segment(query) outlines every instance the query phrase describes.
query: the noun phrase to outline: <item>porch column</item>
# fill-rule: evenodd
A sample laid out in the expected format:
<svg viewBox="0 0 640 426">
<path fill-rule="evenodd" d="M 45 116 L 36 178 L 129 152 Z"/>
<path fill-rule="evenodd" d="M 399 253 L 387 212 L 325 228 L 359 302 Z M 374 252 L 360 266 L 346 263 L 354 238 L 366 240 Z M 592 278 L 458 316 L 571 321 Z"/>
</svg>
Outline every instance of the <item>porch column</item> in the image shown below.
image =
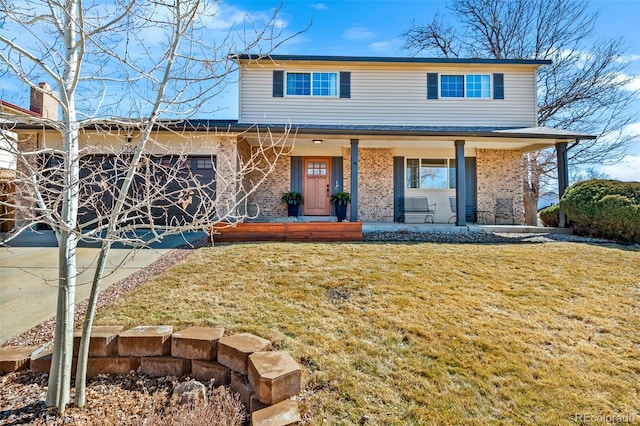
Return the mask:
<svg viewBox="0 0 640 426">
<path fill-rule="evenodd" d="M 568 186 L 569 179 L 568 170 L 567 142 L 561 142 L 555 144 L 557 156 L 558 185 L 559 200 L 563 196 Z M 568 227 L 565 210 L 560 206 L 559 213 L 559 227 Z"/>
<path fill-rule="evenodd" d="M 358 217 L 358 149 L 359 139 L 351 139 L 351 208 L 350 221 L 353 222 L 357 221 Z"/>
<path fill-rule="evenodd" d="M 466 226 L 466 194 L 465 159 L 464 152 L 465 140 L 454 140 L 455 149 L 456 181 L 456 226 Z"/>
</svg>

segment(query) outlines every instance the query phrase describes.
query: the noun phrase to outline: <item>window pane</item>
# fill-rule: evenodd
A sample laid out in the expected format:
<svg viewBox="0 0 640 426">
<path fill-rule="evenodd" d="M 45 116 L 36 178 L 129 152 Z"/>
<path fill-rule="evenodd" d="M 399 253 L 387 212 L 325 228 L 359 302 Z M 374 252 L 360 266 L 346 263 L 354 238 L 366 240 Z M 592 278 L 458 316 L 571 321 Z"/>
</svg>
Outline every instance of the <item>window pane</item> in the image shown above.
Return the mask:
<svg viewBox="0 0 640 426">
<path fill-rule="evenodd" d="M 418 188 L 419 176 L 419 159 L 407 159 L 406 176 L 406 188 Z"/>
<path fill-rule="evenodd" d="M 441 97 L 464 97 L 464 87 L 463 83 L 464 79 L 462 75 L 441 75 Z"/>
<path fill-rule="evenodd" d="M 306 96 L 310 95 L 310 73 L 287 73 L 287 95 L 293 95 Z"/>
<path fill-rule="evenodd" d="M 447 160 L 435 159 L 421 159 L 420 176 L 420 187 L 424 189 L 448 189 L 448 175 Z"/>
<path fill-rule="evenodd" d="M 313 96 L 337 96 L 337 73 L 313 73 Z"/>
<path fill-rule="evenodd" d="M 209 159 L 197 159 L 196 162 L 196 169 L 213 169 L 213 162 Z"/>
<path fill-rule="evenodd" d="M 490 98 L 490 75 L 466 75 L 466 87 L 467 97 L 472 98 Z"/>
<path fill-rule="evenodd" d="M 455 189 L 456 187 L 456 175 L 455 160 L 451 159 L 449 161 L 449 188 L 451 189 Z"/>
</svg>

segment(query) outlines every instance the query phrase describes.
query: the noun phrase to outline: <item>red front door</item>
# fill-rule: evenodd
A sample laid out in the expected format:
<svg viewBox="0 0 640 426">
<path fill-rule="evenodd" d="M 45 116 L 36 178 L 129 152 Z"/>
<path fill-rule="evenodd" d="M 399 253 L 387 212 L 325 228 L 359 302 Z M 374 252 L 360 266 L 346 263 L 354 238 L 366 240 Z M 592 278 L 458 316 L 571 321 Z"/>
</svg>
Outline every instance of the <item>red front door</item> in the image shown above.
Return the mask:
<svg viewBox="0 0 640 426">
<path fill-rule="evenodd" d="M 331 207 L 329 202 L 330 192 L 330 158 L 304 158 L 303 188 L 303 194 L 304 198 L 303 209 L 303 215 L 330 215 L 331 211 Z"/>
</svg>

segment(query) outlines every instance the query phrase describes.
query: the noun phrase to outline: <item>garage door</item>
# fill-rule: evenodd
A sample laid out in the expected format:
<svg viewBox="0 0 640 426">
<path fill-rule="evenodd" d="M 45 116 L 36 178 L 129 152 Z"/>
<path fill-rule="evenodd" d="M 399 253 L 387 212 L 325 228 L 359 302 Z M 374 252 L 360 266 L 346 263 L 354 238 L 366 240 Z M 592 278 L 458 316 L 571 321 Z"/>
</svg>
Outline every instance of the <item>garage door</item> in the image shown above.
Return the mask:
<svg viewBox="0 0 640 426">
<path fill-rule="evenodd" d="M 179 226 L 190 222 L 194 214 L 202 214 L 203 206 L 201 191 L 206 199 L 215 199 L 215 157 L 207 156 L 191 156 L 184 158 L 173 156 L 150 156 L 141 161 L 134 181 L 126 199 L 124 210 L 126 215 L 122 222 L 137 226 L 148 226 L 152 223 L 157 226 Z M 105 224 L 112 209 L 127 172 L 126 158 L 109 156 L 94 156 L 85 158 L 81 170 L 81 183 L 79 215 L 80 228 L 93 228 Z"/>
</svg>

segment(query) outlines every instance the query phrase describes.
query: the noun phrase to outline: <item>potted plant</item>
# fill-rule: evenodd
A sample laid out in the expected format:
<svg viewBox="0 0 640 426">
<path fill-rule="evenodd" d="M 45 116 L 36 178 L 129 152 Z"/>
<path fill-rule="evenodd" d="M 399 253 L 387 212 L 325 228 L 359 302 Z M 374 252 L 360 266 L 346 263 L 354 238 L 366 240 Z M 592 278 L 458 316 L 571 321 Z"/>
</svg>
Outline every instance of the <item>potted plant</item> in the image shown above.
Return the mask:
<svg viewBox="0 0 640 426">
<path fill-rule="evenodd" d="M 299 205 L 303 203 L 304 199 L 301 193 L 292 191 L 286 193 L 281 197 L 281 201 L 287 204 L 288 216 L 292 216 L 294 217 L 298 216 Z"/>
<path fill-rule="evenodd" d="M 350 192 L 338 192 L 330 197 L 330 202 L 335 205 L 336 210 L 336 214 L 338 222 L 343 222 L 346 218 L 346 214 L 347 206 L 351 201 Z"/>
</svg>

